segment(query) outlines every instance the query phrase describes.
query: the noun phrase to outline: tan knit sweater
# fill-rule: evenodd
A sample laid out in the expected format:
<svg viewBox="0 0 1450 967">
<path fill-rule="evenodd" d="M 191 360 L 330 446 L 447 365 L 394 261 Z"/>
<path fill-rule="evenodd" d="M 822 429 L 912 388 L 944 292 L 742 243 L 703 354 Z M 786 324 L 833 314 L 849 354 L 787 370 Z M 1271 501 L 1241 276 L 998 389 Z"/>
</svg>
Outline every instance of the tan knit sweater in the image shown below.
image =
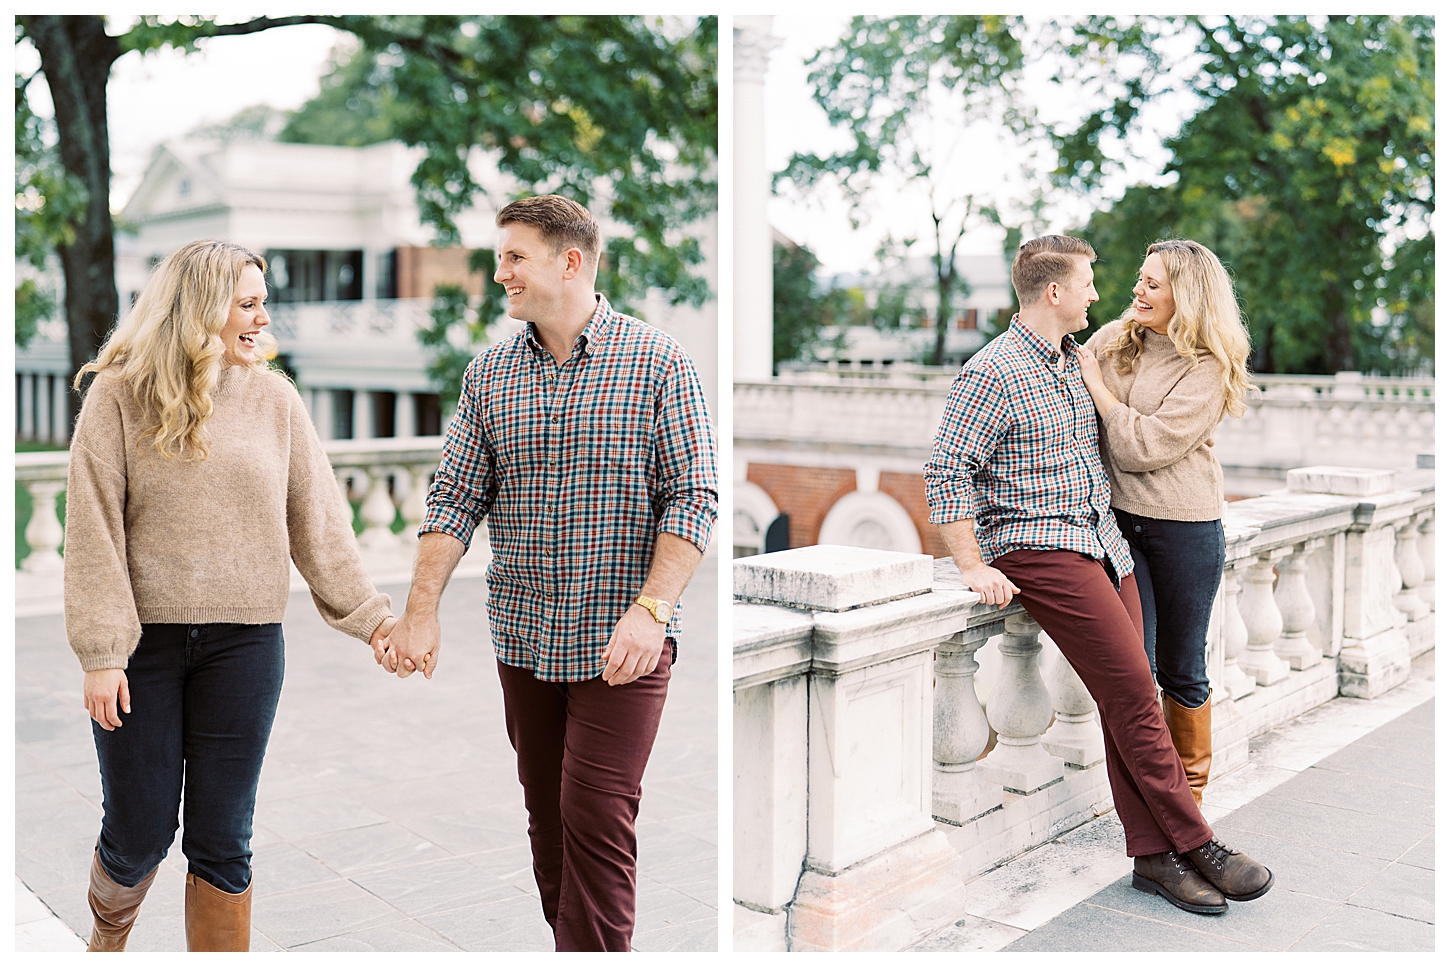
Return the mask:
<svg viewBox="0 0 1450 967">
<path fill-rule="evenodd" d="M 222 370 L 207 430 L 212 450 L 204 462 L 163 458 L 142 434 L 151 426 L 125 382 L 113 372 L 101 372 L 89 390 L 72 438 L 66 513 L 64 589 L 66 634 L 84 669 L 125 668 L 139 640 L 142 623 L 274 623 L 283 620 L 289 595 L 289 556 L 308 583 L 319 612 L 333 628 L 365 641 L 391 611 L 390 597 L 376 591 L 363 566 L 351 526 L 351 514 L 297 390 L 282 376 L 233 365 Z"/>
<path fill-rule="evenodd" d="M 1195 361 L 1179 355 L 1169 336 L 1145 331 L 1145 345 L 1131 372 L 1119 375 L 1113 357 L 1098 356 L 1105 385 L 1120 402 L 1104 418 L 1100 444 L 1111 487 L 1111 506 L 1127 512 L 1151 518 L 1185 521 L 1204 521 L 1221 519 L 1223 499 L 1222 469 L 1213 451 L 1213 434 L 1226 413 L 1221 364 L 1209 353 L 1200 353 Z M 1095 353 L 1124 323 L 1114 322 L 1094 334 L 1085 345 Z"/>
</svg>

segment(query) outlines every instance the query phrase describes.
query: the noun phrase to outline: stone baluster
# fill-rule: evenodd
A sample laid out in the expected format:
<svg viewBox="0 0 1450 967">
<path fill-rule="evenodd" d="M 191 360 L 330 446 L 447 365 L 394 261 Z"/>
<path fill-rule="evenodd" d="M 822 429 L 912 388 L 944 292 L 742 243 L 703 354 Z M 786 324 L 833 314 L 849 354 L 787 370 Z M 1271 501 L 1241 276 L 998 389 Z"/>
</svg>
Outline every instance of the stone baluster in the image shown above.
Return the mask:
<svg viewBox="0 0 1450 967">
<path fill-rule="evenodd" d="M 1416 591 L 1424 579 L 1425 571 L 1420 552 L 1419 514 L 1407 519 L 1396 528 L 1395 563 L 1400 573 L 1401 587 L 1394 599 L 1396 607 L 1403 611 L 1411 622 L 1417 621 L 1429 614 L 1430 608 Z"/>
<path fill-rule="evenodd" d="M 1051 722 L 1053 712 L 1051 699 L 1038 667 L 1037 658 L 1043 647 L 1038 639 L 1040 627 L 1024 613 L 1005 618 L 1005 629 L 999 648 L 1003 661 L 999 676 L 987 705 L 987 718 L 999 736 L 996 748 L 978 765 L 983 776 L 1011 792 L 1028 795 L 1063 778 L 1063 760 L 1048 753 L 1042 744 L 1042 734 Z"/>
<path fill-rule="evenodd" d="M 360 511 L 365 530 L 358 537 L 359 545 L 368 550 L 393 549 L 400 543 L 391 530 L 396 509 L 389 491 L 390 467 L 374 465 L 365 472 L 370 483 Z"/>
<path fill-rule="evenodd" d="M 1308 555 L 1323 545 L 1323 539 L 1315 539 L 1294 545 L 1289 554 L 1280 562 L 1278 586 L 1274 596 L 1282 622 L 1282 633 L 1273 644 L 1273 651 L 1286 661 L 1293 670 L 1301 670 L 1317 664 L 1323 656 L 1321 648 L 1313 644 L 1308 637 L 1308 630 L 1314 623 L 1316 611 L 1307 583 Z"/>
<path fill-rule="evenodd" d="M 56 512 L 56 501 L 59 494 L 66 489 L 67 481 L 62 480 L 30 480 L 26 485 L 32 501 L 32 515 L 25 531 L 25 538 L 31 549 L 22 566 L 25 571 L 33 573 L 57 572 L 63 569 L 63 561 L 58 551 L 64 539 L 64 530 Z"/>
<path fill-rule="evenodd" d="M 417 544 L 417 533 L 426 513 L 426 499 L 429 486 L 429 476 L 436 465 L 429 464 L 415 464 L 400 469 L 395 480 L 395 487 L 406 486 L 406 494 L 399 497 L 399 509 L 405 523 L 404 529 L 398 536 L 401 542 L 408 545 Z"/>
<path fill-rule="evenodd" d="M 1275 653 L 1274 644 L 1283 632 L 1283 620 L 1273 595 L 1274 565 L 1290 552 L 1290 548 L 1280 548 L 1258 554 L 1248 566 L 1240 608 L 1247 634 L 1246 647 L 1239 660 L 1240 667 L 1254 678 L 1259 687 L 1274 684 L 1289 676 L 1290 665 Z"/>
<path fill-rule="evenodd" d="M 1235 701 L 1251 693 L 1257 687 L 1254 678 L 1241 667 L 1241 659 L 1248 642 L 1248 634 L 1240 607 L 1244 562 L 1237 562 L 1226 567 L 1224 571 L 1222 640 L 1223 644 L 1223 687 Z"/>
<path fill-rule="evenodd" d="M 1435 518 L 1434 511 L 1430 510 L 1421 514 L 1419 546 L 1421 561 L 1424 573 L 1424 577 L 1418 589 L 1420 596 L 1429 606 L 1431 611 L 1435 611 Z"/>
<path fill-rule="evenodd" d="M 1064 760 L 1067 765 L 1080 769 L 1086 769 L 1105 760 L 1105 750 L 1101 730 L 1096 721 L 1097 704 L 1065 656 L 1058 652 L 1048 671 L 1047 686 L 1052 698 L 1056 721 L 1042 736 L 1042 745 L 1049 754 Z"/>
<path fill-rule="evenodd" d="M 989 736 L 989 725 L 976 693 L 975 676 L 980 667 L 974 655 L 988 640 L 989 627 L 980 627 L 956 634 L 937 645 L 935 665 L 933 744 L 934 767 L 933 788 L 933 814 L 938 820 L 961 826 L 1002 804 L 1001 786 L 984 779 L 977 767 L 977 760 L 986 746 Z"/>
</svg>

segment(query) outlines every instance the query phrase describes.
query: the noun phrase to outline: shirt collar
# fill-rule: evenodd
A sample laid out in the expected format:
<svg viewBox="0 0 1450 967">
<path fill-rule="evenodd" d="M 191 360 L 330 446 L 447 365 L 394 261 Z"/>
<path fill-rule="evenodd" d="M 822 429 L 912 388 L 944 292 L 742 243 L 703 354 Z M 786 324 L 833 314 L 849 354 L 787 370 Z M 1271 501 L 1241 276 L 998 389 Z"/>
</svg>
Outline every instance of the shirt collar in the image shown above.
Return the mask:
<svg viewBox="0 0 1450 967">
<path fill-rule="evenodd" d="M 580 335 L 585 355 L 592 355 L 598 350 L 600 341 L 611 331 L 618 315 L 609 303 L 606 297 L 599 293 L 595 293 L 596 309 Z M 526 323 L 524 331 L 526 341 L 535 352 L 546 352 L 539 340 L 534 322 Z"/>
<path fill-rule="evenodd" d="M 1074 358 L 1073 350 L 1078 344 L 1071 333 L 1065 334 L 1060 346 L 1054 347 L 1043 337 L 1030 327 L 1020 322 L 1018 315 L 1014 314 L 1010 324 L 1010 330 L 1015 331 L 1022 342 L 1031 350 L 1049 362 L 1055 363 L 1057 355 L 1065 354 L 1071 362 Z"/>
</svg>

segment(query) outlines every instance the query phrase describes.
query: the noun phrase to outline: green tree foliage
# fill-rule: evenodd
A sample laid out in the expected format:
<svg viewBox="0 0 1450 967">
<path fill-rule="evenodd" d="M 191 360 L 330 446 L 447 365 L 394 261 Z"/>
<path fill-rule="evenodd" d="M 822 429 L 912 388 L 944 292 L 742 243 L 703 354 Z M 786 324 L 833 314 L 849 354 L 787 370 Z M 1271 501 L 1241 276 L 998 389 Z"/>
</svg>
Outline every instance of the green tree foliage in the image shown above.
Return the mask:
<svg viewBox="0 0 1450 967">
<path fill-rule="evenodd" d="M 1173 34 L 1188 30 L 1197 42 L 1190 82 L 1202 106 L 1166 144 L 1172 153 L 1160 187 L 1140 185 L 1090 222 L 1085 234 L 1108 257 L 1099 278 L 1106 319 L 1122 309 L 1147 243 L 1166 236 L 1193 237 L 1212 247 L 1233 272 L 1254 342 L 1253 368 L 1261 372 L 1405 371 L 1431 365 L 1433 358 L 1433 234 L 1428 230 L 1434 195 L 1434 64 L 1432 17 L 1335 16 L 1327 17 L 1166 18 L 1126 23 L 1097 17 L 1079 26 L 1071 50 L 1079 64 L 1107 64 L 1101 75 L 1116 92 L 1112 105 L 1058 136 L 1061 183 L 1091 190 L 1109 167 L 1104 139 L 1133 137 L 1139 112 L 1155 95 L 1154 72 L 1165 71 L 1164 43 Z"/>
<path fill-rule="evenodd" d="M 814 99 L 823 107 L 831 124 L 849 131 L 853 143 L 847 150 L 830 155 L 796 154 L 777 178 L 806 191 L 826 182 L 839 186 L 856 211 L 870 193 L 884 190 L 894 194 L 899 205 L 917 189 L 926 195 L 934 228 L 932 258 L 937 292 L 935 363 L 943 358 L 947 329 L 961 288 L 956 259 L 959 244 L 977 218 L 990 217 L 973 197 L 955 195 L 943 185 L 952 164 L 962 161 L 933 141 L 934 108 L 946 103 L 964 126 L 996 109 L 1012 129 L 1021 130 L 1025 123 L 1014 96 L 1014 82 L 1023 63 L 1020 18 L 993 16 L 857 16 L 837 43 L 818 51 L 808 62 Z"/>
<path fill-rule="evenodd" d="M 389 81 L 389 69 L 402 58 L 362 47 L 355 43 L 340 44 L 332 51 L 326 71 L 320 80 L 320 93 L 290 115 L 278 138 L 281 142 L 354 146 L 364 146 L 391 140 L 395 135 L 394 115 L 403 108 L 397 101 L 395 88 Z M 380 56 L 388 66 L 379 65 Z"/>
<path fill-rule="evenodd" d="M 824 287 L 817 277 L 820 261 L 807 247 L 775 241 L 773 248 L 773 359 L 776 366 L 786 361 L 807 359 L 812 350 L 826 343 L 821 331 L 827 326 L 844 324 L 849 310 L 849 298 L 844 291 Z"/>
<path fill-rule="evenodd" d="M 464 288 L 456 285 L 440 285 L 435 287 L 429 327 L 418 332 L 419 341 L 430 351 L 428 374 L 444 401 L 456 400 L 460 392 L 465 369 L 475 356 L 479 347 L 487 342 L 487 325 L 504 313 L 507 299 L 503 288 L 491 279 L 496 260 L 495 250 L 486 248 L 471 251 L 469 261 L 469 271 L 482 273 L 484 280 L 483 298 L 473 306 Z"/>
<path fill-rule="evenodd" d="M 173 48 L 191 51 L 207 37 L 244 35 L 293 25 L 322 23 L 354 35 L 371 66 L 360 81 L 375 85 L 392 136 L 425 151 L 412 179 L 423 220 L 436 229 L 438 245 L 457 244 L 456 216 L 470 206 L 480 189 L 467 168 L 471 148 L 491 149 L 498 168 L 517 179 L 526 193 L 557 192 L 589 206 L 602 185 L 608 185 L 608 216 L 630 230 L 608 241 L 599 285 L 624 308 L 650 288 L 660 288 L 673 303 L 702 304 L 710 296 L 706 281 L 690 271 L 704 260 L 698 241 L 685 234 L 687 227 L 714 211 L 717 118 L 716 19 L 708 16 L 689 25 L 643 16 L 296 16 L 221 23 L 210 17 L 139 17 L 117 35 L 107 34 L 102 16 L 42 16 L 18 17 L 17 40 L 35 43 L 55 106 L 61 160 L 95 201 L 70 221 L 78 236 L 59 248 L 65 274 L 73 369 L 93 357 L 115 317 L 113 228 L 108 207 L 110 169 L 104 93 L 111 66 L 124 52 Z M 324 99 L 352 78 L 351 73 L 325 88 Z"/>
</svg>

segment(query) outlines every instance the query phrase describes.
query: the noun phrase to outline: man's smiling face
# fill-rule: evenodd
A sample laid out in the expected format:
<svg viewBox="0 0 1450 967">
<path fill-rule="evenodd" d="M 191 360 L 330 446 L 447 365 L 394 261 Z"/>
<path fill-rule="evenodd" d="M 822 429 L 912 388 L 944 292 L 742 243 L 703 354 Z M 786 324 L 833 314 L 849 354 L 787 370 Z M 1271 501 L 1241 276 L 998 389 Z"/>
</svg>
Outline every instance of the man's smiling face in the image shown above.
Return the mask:
<svg viewBox="0 0 1450 967">
<path fill-rule="evenodd" d="M 522 321 L 539 322 L 547 320 L 563 306 L 565 274 L 568 265 L 567 250 L 555 254 L 538 228 L 525 223 L 511 222 L 500 228 L 498 247 L 499 262 L 493 280 L 505 288 L 509 316 Z"/>
</svg>

